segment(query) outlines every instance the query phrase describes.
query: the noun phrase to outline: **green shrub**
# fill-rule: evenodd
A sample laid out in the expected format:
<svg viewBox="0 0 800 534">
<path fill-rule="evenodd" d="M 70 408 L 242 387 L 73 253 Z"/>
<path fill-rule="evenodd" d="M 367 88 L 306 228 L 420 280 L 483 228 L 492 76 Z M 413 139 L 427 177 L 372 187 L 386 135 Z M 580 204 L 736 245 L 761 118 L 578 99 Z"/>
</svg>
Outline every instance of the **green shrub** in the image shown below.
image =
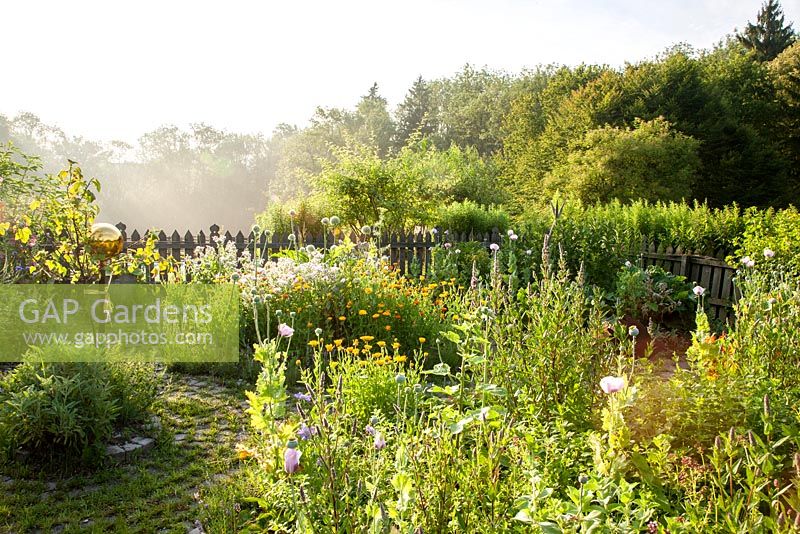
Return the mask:
<svg viewBox="0 0 800 534">
<path fill-rule="evenodd" d="M 693 301 L 690 283 L 686 283 L 686 277 L 674 275 L 657 266 L 650 266 L 646 269 L 627 264 L 618 271 L 614 296 L 617 314 L 621 316 L 627 315 L 646 322 L 651 319 L 661 321 L 665 315 L 690 309 L 689 301 Z"/>
<path fill-rule="evenodd" d="M 322 236 L 323 230 L 322 219 L 335 215 L 322 197 L 312 197 L 282 204 L 273 204 L 262 213 L 256 217 L 257 222 L 262 229 L 268 231 L 277 236 L 281 242 L 285 242 L 288 235 L 294 231 L 298 238 L 304 241 L 309 238 Z M 294 219 L 289 215 L 290 211 L 295 211 Z"/>
<path fill-rule="evenodd" d="M 495 228 L 504 233 L 509 226 L 509 215 L 499 207 L 491 206 L 484 206 L 469 200 L 461 202 L 454 202 L 439 209 L 437 213 L 435 225 L 450 232 L 463 233 L 468 235 L 472 232 L 477 233 L 489 233 Z"/>
<path fill-rule="evenodd" d="M 569 269 L 576 273 L 582 266 L 589 282 L 609 291 L 614 289 L 617 270 L 626 261 L 635 261 L 646 244 L 680 247 L 685 251 L 699 254 L 726 253 L 733 251 L 744 228 L 744 218 L 736 205 L 714 210 L 703 204 L 633 202 L 629 204 L 613 201 L 608 203 L 586 206 L 568 201 L 552 234 L 551 243 L 555 250 L 563 250 Z M 552 214 L 549 208 L 529 211 L 519 219 L 519 233 L 536 255 L 540 251 L 542 238 L 552 223 Z"/>
<path fill-rule="evenodd" d="M 0 380 L 0 448 L 6 456 L 18 448 L 40 455 L 58 453 L 89 458 L 105 445 L 115 428 L 143 419 L 155 399 L 157 392 L 157 380 L 152 366 L 145 364 L 59 363 L 38 363 L 31 360 L 19 365 Z"/>
<path fill-rule="evenodd" d="M 736 241 L 737 246 L 736 257 L 730 259 L 737 263 L 740 257 L 749 256 L 757 261 L 763 258 L 765 249 L 769 249 L 775 253 L 775 260 L 780 261 L 790 269 L 795 275 L 800 275 L 800 212 L 794 207 L 782 210 L 759 210 L 753 207 L 745 211 L 744 218 L 744 229 L 742 234 Z"/>
</svg>

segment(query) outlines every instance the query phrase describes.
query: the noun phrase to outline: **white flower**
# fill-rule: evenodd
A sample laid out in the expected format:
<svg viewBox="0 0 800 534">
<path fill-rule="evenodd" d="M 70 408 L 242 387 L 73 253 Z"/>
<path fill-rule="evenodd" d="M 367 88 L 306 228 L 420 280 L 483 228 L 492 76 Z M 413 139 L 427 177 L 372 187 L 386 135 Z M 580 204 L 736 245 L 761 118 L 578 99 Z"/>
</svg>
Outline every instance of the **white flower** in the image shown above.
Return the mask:
<svg viewBox="0 0 800 534">
<path fill-rule="evenodd" d="M 742 258 L 741 263 L 746 267 L 750 268 L 754 267 L 755 263 L 749 256 L 746 256 Z"/>
<path fill-rule="evenodd" d="M 507 234 L 510 238 L 513 234 L 514 236 L 514 231 L 510 229 L 507 232 Z"/>
<path fill-rule="evenodd" d="M 702 287 L 698 285 L 696 285 L 693 289 L 694 294 L 697 296 L 702 296 L 704 293 L 705 289 Z"/>
<path fill-rule="evenodd" d="M 529 256 L 532 255 L 532 251 L 533 250 L 529 249 L 525 251 L 525 254 Z"/>
<path fill-rule="evenodd" d="M 625 387 L 625 381 L 624 377 L 608 376 L 602 378 L 600 382 L 601 389 L 607 394 L 615 393 L 621 390 Z"/>
<path fill-rule="evenodd" d="M 624 265 L 625 265 L 626 268 L 628 268 L 632 267 L 632 265 L 630 261 L 626 261 Z"/>
<path fill-rule="evenodd" d="M 770 258 L 774 257 L 775 253 L 774 251 L 768 248 L 766 248 L 763 250 L 763 254 L 765 258 Z"/>
<path fill-rule="evenodd" d="M 513 241 L 516 241 L 518 239 L 518 235 L 514 234 L 512 234 L 508 237 Z"/>
<path fill-rule="evenodd" d="M 438 230 L 436 228 L 432 228 L 430 231 L 431 234 L 434 235 L 438 234 Z"/>
<path fill-rule="evenodd" d="M 498 244 L 494 243 L 491 243 L 489 247 L 493 252 L 497 252 L 499 249 L 500 248 Z"/>
</svg>

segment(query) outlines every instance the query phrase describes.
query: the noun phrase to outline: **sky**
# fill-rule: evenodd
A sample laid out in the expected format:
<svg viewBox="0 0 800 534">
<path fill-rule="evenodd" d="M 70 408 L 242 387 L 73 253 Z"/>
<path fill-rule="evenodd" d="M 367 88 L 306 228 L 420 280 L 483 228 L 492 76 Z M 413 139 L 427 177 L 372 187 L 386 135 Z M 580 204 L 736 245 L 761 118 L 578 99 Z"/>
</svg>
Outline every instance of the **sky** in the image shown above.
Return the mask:
<svg viewBox="0 0 800 534">
<path fill-rule="evenodd" d="M 133 143 L 142 134 L 164 124 L 203 122 L 229 131 L 268 134 L 281 122 L 303 126 L 317 107 L 352 107 L 375 81 L 392 107 L 399 103 L 414 79 L 420 75 L 427 79 L 451 75 L 467 63 L 515 72 L 535 65 L 594 63 L 620 65 L 654 56 L 674 43 L 685 42 L 697 48 L 709 48 L 730 32 L 754 20 L 763 0 L 287 0 L 185 1 L 181 0 L 95 1 L 32 0 L 3 2 L 3 78 L 0 82 L 0 114 L 11 116 L 26 110 L 72 134 L 98 140 L 118 139 Z M 800 27 L 800 0 L 782 0 L 785 19 Z"/>
</svg>

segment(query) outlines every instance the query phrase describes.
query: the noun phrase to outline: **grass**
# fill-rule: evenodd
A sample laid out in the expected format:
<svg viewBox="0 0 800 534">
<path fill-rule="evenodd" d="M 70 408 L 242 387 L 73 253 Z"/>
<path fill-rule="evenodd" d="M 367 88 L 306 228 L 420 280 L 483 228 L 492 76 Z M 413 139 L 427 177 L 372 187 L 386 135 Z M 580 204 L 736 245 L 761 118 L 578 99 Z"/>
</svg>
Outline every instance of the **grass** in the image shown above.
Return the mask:
<svg viewBox="0 0 800 534">
<path fill-rule="evenodd" d="M 155 409 L 162 422 L 162 429 L 157 436 L 155 448 L 123 464 L 107 464 L 91 470 L 85 468 L 68 472 L 64 469 L 25 465 L 0 466 L 0 532 L 141 532 L 184 533 L 193 527 L 195 521 L 207 518 L 202 497 L 209 486 L 222 485 L 239 469 L 234 447 L 237 442 L 246 438 L 247 419 L 244 413 L 244 388 L 232 382 L 214 382 L 209 378 L 193 379 L 172 373 Z"/>
</svg>

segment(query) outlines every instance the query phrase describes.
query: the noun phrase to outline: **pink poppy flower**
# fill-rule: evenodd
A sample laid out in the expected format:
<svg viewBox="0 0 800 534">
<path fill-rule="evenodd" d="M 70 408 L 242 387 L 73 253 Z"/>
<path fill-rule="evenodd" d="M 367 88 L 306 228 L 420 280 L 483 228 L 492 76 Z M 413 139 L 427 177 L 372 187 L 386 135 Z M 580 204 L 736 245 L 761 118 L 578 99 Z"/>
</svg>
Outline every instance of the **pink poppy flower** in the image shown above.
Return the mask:
<svg viewBox="0 0 800 534">
<path fill-rule="evenodd" d="M 623 389 L 625 385 L 625 381 L 623 377 L 607 376 L 602 378 L 600 382 L 601 389 L 607 394 L 611 394 L 619 391 Z"/>
<path fill-rule="evenodd" d="M 282 337 L 290 337 L 294 334 L 294 329 L 286 324 L 281 322 L 278 326 L 278 334 Z"/>
</svg>

